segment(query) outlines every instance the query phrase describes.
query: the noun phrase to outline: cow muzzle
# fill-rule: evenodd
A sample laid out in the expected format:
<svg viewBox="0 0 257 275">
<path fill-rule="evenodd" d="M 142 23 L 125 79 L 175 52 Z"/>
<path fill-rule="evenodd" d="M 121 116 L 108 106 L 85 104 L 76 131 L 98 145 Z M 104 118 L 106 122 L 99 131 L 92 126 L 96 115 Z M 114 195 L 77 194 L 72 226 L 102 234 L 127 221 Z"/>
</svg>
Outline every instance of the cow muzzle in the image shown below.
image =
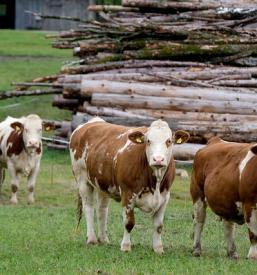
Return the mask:
<svg viewBox="0 0 257 275">
<path fill-rule="evenodd" d="M 38 141 L 36 140 L 29 140 L 26 147 L 28 148 L 35 149 L 39 148 L 39 144 L 40 145 Z"/>
<path fill-rule="evenodd" d="M 167 163 L 164 156 L 158 155 L 154 156 L 153 156 L 151 163 L 151 166 L 158 169 L 161 168 L 166 167 L 167 165 Z"/>
</svg>

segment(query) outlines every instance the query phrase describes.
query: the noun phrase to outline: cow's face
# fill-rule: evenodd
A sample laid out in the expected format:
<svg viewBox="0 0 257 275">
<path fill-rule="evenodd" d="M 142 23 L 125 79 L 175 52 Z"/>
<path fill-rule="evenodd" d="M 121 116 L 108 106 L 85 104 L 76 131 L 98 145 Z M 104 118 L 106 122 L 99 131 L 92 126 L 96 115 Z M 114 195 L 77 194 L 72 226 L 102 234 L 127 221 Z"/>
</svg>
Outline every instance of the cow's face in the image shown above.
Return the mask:
<svg viewBox="0 0 257 275">
<path fill-rule="evenodd" d="M 46 130 L 51 130 L 54 126 L 48 123 L 43 123 L 41 119 L 38 115 L 34 115 L 29 115 L 25 118 L 23 123 L 22 123 L 18 121 L 11 124 L 11 127 L 20 134 L 22 134 L 23 138 L 23 142 L 26 149 L 30 152 L 32 152 L 41 147 L 42 130 L 43 128 Z"/>
<path fill-rule="evenodd" d="M 161 120 L 157 120 L 152 123 L 145 134 L 139 131 L 132 132 L 129 136 L 129 138 L 133 143 L 140 144 L 145 144 L 146 148 L 146 154 L 149 165 L 151 166 L 153 170 L 165 168 L 169 165 L 172 155 L 172 148 L 174 143 L 181 144 L 185 142 L 189 139 L 189 133 L 182 131 L 176 131 L 173 136 L 171 130 L 166 122 Z"/>
</svg>

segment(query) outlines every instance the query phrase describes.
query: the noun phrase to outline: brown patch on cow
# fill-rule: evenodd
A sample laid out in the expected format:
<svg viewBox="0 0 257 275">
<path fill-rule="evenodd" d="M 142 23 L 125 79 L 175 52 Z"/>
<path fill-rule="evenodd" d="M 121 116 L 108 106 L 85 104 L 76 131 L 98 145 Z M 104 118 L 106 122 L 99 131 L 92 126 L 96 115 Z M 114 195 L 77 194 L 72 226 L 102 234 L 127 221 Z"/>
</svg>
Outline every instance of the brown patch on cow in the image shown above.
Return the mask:
<svg viewBox="0 0 257 275">
<path fill-rule="evenodd" d="M 257 154 L 257 145 L 255 145 L 251 147 L 251 149 L 252 153 Z"/>
<path fill-rule="evenodd" d="M 29 192 L 33 192 L 34 191 L 34 187 L 32 186 L 31 185 L 28 189 Z"/>
<path fill-rule="evenodd" d="M 135 211 L 131 210 L 126 213 L 126 217 L 127 221 L 125 225 L 126 230 L 130 233 L 132 230 L 135 224 L 135 221 L 134 212 Z"/>
<path fill-rule="evenodd" d="M 15 131 L 11 131 L 9 136 L 7 140 L 6 146 L 8 147 L 7 154 L 8 157 L 11 157 L 13 154 L 18 155 L 21 153 L 24 148 L 24 143 L 23 139 L 22 132 L 18 132 L 14 130 Z"/>
<path fill-rule="evenodd" d="M 12 192 L 15 193 L 16 193 L 18 189 L 17 185 L 12 184 L 11 187 Z"/>
<path fill-rule="evenodd" d="M 38 148 L 36 149 L 36 153 L 39 154 L 41 154 L 42 148 L 42 144 L 40 143 Z"/>
<path fill-rule="evenodd" d="M 209 138 L 207 144 L 210 145 L 208 144 L 213 144 L 219 142 L 223 141 L 222 140 L 222 139 L 216 136 L 213 136 Z"/>
<path fill-rule="evenodd" d="M 157 227 L 157 233 L 161 234 L 161 233 L 163 229 L 163 225 L 161 225 Z"/>
<path fill-rule="evenodd" d="M 252 244 L 256 244 L 257 242 L 257 236 L 248 229 L 249 238 L 251 243 Z"/>
<path fill-rule="evenodd" d="M 253 192 L 253 196 L 257 195 L 257 188 L 251 188 L 251 185 L 255 185 L 254 181 L 246 183 L 246 175 L 251 177 L 251 180 L 256 179 L 257 173 L 253 172 L 254 166 L 250 167 L 250 163 L 255 159 L 255 168 L 257 164 L 257 158 L 253 157 L 248 163 L 244 170 L 240 181 L 239 167 L 240 163 L 245 157 L 251 146 L 250 144 L 230 143 L 226 143 L 216 137 L 210 140 L 207 146 L 197 152 L 194 161 L 190 189 L 192 199 L 194 203 L 200 198 L 202 200 L 207 199 L 208 204 L 215 214 L 227 220 L 233 221 L 240 224 L 244 223 L 244 218 L 238 211 L 236 202 L 241 202 L 249 199 L 251 195 L 249 193 Z M 246 169 L 250 169 L 247 173 Z"/>
</svg>

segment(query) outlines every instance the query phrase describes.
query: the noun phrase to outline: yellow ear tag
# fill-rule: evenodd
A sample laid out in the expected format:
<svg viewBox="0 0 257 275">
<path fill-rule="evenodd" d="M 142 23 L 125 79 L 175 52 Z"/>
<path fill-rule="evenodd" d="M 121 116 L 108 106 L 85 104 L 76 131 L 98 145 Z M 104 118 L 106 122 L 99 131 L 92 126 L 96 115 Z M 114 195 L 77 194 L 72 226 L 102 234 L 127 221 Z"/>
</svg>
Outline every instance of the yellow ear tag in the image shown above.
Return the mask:
<svg viewBox="0 0 257 275">
<path fill-rule="evenodd" d="M 18 126 L 16 126 L 15 129 L 18 133 L 19 132 L 21 131 L 21 128 Z"/>
<path fill-rule="evenodd" d="M 138 143 L 142 143 L 142 140 L 138 137 L 137 139 L 136 137 L 136 142 Z"/>
<path fill-rule="evenodd" d="M 50 126 L 48 126 L 44 129 L 47 131 L 50 131 Z"/>
<path fill-rule="evenodd" d="M 181 144 L 182 142 L 182 138 L 179 138 L 176 142 L 177 144 Z"/>
</svg>

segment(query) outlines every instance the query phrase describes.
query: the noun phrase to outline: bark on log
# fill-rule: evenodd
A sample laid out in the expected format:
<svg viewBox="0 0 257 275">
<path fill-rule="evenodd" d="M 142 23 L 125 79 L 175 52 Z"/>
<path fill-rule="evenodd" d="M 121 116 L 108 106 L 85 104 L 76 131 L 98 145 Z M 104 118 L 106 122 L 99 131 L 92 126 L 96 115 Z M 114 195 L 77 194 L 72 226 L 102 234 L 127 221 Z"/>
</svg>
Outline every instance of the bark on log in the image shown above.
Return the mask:
<svg viewBox="0 0 257 275">
<path fill-rule="evenodd" d="M 74 110 L 78 107 L 80 103 L 78 99 L 66 99 L 62 97 L 64 96 L 58 96 L 58 95 L 54 97 L 52 104 L 52 106 L 55 106 L 61 109 L 65 109 Z"/>
<path fill-rule="evenodd" d="M 256 114 L 257 110 L 257 107 L 255 103 L 248 102 L 226 101 L 195 100 L 179 98 L 159 97 L 150 96 L 132 95 L 107 94 L 105 93 L 96 93 L 92 95 L 92 99 L 91 101 L 92 105 L 110 107 L 133 108 L 159 109 L 164 110 L 184 111 L 207 112 L 221 113 L 242 114 Z"/>
<path fill-rule="evenodd" d="M 155 11 L 164 10 L 164 11 L 175 10 L 184 10 L 182 11 L 189 10 L 201 10 L 214 9 L 219 7 L 219 4 L 212 2 L 203 3 L 199 1 L 195 2 L 176 2 L 168 1 L 170 2 L 164 1 L 148 0 L 149 1 L 141 0 L 122 0 L 122 6 L 127 7 L 137 7 L 142 9 L 142 8 Z"/>
<path fill-rule="evenodd" d="M 60 89 L 54 89 L 44 90 L 40 90 L 36 89 L 38 90 L 24 91 L 4 91 L 0 93 L 0 100 L 1 100 L 14 97 L 27 96 L 45 95 L 50 94 L 61 94 L 62 92 L 62 90 Z"/>
<path fill-rule="evenodd" d="M 176 98 L 193 99 L 201 101 L 207 100 L 214 101 L 233 101 L 242 102 L 257 103 L 257 95 L 249 93 L 235 92 L 222 89 L 202 88 L 194 88 L 196 87 L 185 88 L 173 86 L 159 85 L 141 83 L 125 82 L 117 82 L 105 80 L 101 81 L 95 80 L 82 80 L 80 92 L 80 96 L 89 96 L 96 93 L 109 93 L 125 95 L 127 94 L 136 95 L 159 97 L 168 97 L 167 102 L 169 99 Z"/>
</svg>

